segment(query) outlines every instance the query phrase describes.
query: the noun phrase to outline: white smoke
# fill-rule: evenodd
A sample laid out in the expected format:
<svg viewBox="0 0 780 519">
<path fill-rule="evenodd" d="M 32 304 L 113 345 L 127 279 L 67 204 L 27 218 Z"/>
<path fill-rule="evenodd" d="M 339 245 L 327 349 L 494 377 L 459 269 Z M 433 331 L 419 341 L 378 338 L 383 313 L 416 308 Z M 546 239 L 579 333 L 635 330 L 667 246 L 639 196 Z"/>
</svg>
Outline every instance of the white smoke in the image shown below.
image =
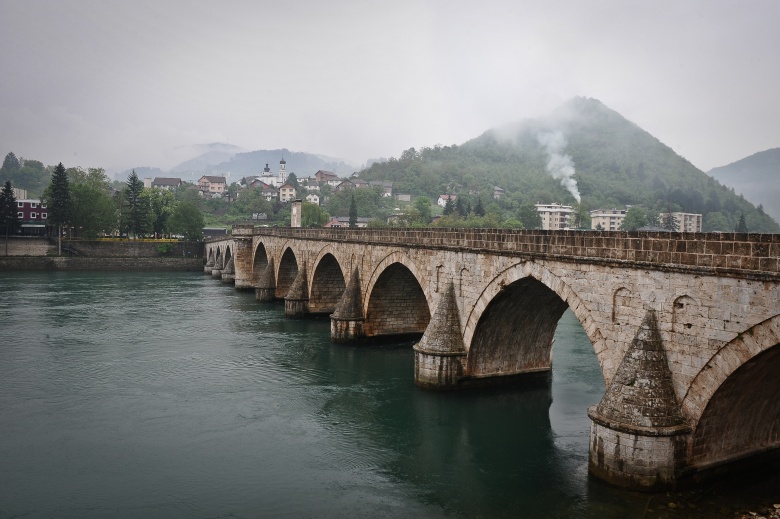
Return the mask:
<svg viewBox="0 0 780 519">
<path fill-rule="evenodd" d="M 551 132 L 538 133 L 537 138 L 538 142 L 544 147 L 549 157 L 546 167 L 547 171 L 556 179 L 560 179 L 561 185 L 565 187 L 580 204 L 581 198 L 576 181 L 573 177 L 575 173 L 575 169 L 571 156 L 562 153 L 567 144 L 562 132 L 558 130 Z"/>
</svg>

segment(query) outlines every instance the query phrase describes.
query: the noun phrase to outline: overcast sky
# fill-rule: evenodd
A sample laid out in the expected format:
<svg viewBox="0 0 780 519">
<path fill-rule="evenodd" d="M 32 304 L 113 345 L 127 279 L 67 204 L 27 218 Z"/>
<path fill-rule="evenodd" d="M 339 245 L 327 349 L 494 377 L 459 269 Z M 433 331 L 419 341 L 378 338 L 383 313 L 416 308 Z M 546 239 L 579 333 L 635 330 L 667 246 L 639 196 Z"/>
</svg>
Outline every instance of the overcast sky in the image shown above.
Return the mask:
<svg viewBox="0 0 780 519">
<path fill-rule="evenodd" d="M 227 142 L 248 150 L 282 148 L 343 158 L 360 165 L 368 158 L 396 156 L 409 147 L 459 144 L 497 125 L 545 114 L 575 95 L 596 98 L 655 136 L 704 171 L 780 145 L 780 8 L 778 0 L 657 0 L 357 1 L 0 0 L 0 152 L 71 166 L 123 169 L 135 166 L 170 167 L 193 156 L 191 144 Z"/>
</svg>

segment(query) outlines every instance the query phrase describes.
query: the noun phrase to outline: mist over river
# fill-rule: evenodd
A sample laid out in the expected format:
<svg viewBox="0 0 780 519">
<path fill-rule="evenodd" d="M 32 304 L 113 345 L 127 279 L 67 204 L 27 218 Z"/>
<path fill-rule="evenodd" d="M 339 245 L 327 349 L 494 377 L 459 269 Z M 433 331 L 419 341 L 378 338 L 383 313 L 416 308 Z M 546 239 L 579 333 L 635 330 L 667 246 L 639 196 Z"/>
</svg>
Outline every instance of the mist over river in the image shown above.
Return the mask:
<svg viewBox="0 0 780 519">
<path fill-rule="evenodd" d="M 652 497 L 611 488 L 587 476 L 588 430 L 587 407 L 600 401 L 604 385 L 595 355 L 582 327 L 570 311 L 563 316 L 556 331 L 553 378 L 546 387 L 442 393 L 422 390 L 414 386 L 412 343 L 356 347 L 331 344 L 329 320 L 288 320 L 281 304 L 259 304 L 251 292 L 238 292 L 206 275 L 187 273 L 68 273 L 0 273 L 0 517 L 142 517 L 147 518 L 350 517 L 363 518 L 656 517 L 672 497 Z M 704 508 L 717 491 L 696 502 Z"/>
</svg>

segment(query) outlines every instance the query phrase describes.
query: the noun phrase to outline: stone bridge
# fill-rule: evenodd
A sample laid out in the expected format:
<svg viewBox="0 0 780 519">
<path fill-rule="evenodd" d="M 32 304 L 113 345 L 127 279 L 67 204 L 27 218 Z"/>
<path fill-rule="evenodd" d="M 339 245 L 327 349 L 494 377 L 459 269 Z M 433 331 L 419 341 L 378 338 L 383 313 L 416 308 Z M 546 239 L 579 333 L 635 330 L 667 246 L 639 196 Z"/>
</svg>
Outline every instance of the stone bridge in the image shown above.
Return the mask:
<svg viewBox="0 0 780 519">
<path fill-rule="evenodd" d="M 390 337 L 416 337 L 414 381 L 424 388 L 452 389 L 545 377 L 550 373 L 553 335 L 562 313 L 569 307 L 582 324 L 599 361 L 607 389 L 601 402 L 587 411 L 591 420 L 590 473 L 627 487 L 660 489 L 779 452 L 780 437 L 780 235 L 477 230 L 304 229 L 237 226 L 227 239 L 206 242 L 206 271 L 239 289 L 255 290 L 257 301 L 284 299 L 287 317 L 329 314 L 334 342 L 368 342 Z"/>
</svg>

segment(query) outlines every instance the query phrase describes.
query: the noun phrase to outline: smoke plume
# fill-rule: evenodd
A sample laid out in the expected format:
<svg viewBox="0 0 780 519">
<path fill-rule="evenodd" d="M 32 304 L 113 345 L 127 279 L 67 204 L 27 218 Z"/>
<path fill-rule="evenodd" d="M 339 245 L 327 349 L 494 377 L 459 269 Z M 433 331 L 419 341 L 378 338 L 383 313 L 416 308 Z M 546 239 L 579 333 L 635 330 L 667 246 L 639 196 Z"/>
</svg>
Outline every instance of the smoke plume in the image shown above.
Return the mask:
<svg viewBox="0 0 780 519">
<path fill-rule="evenodd" d="M 581 199 L 576 180 L 573 177 L 575 173 L 574 165 L 570 156 L 563 153 L 567 143 L 561 131 L 557 130 L 553 132 L 538 133 L 537 138 L 538 142 L 544 147 L 548 155 L 548 161 L 546 167 L 547 171 L 556 179 L 560 179 L 561 185 L 565 187 L 580 204 Z"/>
</svg>

